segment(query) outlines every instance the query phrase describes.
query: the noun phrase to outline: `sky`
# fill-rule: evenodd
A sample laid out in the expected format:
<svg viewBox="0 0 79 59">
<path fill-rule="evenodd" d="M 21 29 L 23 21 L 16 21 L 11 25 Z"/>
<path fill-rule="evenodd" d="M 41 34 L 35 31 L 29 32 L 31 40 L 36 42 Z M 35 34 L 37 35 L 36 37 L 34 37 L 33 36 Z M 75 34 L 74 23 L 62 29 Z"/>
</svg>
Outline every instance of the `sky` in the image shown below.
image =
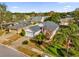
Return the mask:
<svg viewBox="0 0 79 59">
<path fill-rule="evenodd" d="M 52 11 L 59 12 L 67 12 L 75 10 L 77 8 L 79 8 L 79 2 L 3 2 L 7 5 L 7 9 L 12 12 L 48 12 Z M 2 1 L 1 3 L 3 3 Z"/>
</svg>

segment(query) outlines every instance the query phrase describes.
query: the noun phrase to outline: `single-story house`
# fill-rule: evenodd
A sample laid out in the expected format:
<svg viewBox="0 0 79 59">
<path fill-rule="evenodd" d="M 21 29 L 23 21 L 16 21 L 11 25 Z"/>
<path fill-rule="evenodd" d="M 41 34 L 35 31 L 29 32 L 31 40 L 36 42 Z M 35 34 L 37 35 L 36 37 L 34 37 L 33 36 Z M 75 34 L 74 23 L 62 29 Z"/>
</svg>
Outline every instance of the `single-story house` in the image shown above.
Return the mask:
<svg viewBox="0 0 79 59">
<path fill-rule="evenodd" d="M 6 28 L 10 25 L 13 25 L 15 23 L 10 22 L 8 23 L 1 23 L 0 26 L 1 28 L 6 29 L 8 29 Z"/>
<path fill-rule="evenodd" d="M 23 29 L 25 30 L 26 34 L 25 36 L 31 37 L 35 37 L 37 35 L 41 32 L 40 26 L 36 25 L 30 27 L 28 28 Z"/>
<path fill-rule="evenodd" d="M 59 24 L 58 26 L 56 23 L 48 21 L 44 22 L 42 24 L 42 31 L 46 37 L 48 39 L 54 38 L 53 37 L 59 28 Z"/>
<path fill-rule="evenodd" d="M 64 18 L 66 19 L 61 19 L 59 24 L 61 25 L 68 26 L 70 21 L 70 19 Z"/>
<path fill-rule="evenodd" d="M 68 26 L 73 18 L 69 15 L 66 16 L 68 17 L 60 19 L 60 21 L 59 25 L 64 26 Z"/>
<path fill-rule="evenodd" d="M 44 20 L 49 16 L 34 16 L 36 17 L 31 17 L 31 23 L 39 23 L 44 22 Z"/>
<path fill-rule="evenodd" d="M 28 26 L 29 24 L 30 26 L 30 22 L 24 21 L 18 21 L 20 22 L 16 22 L 12 25 L 9 25 L 7 28 L 10 30 L 16 30 L 19 34 L 23 28 Z"/>
<path fill-rule="evenodd" d="M 59 28 L 59 25 L 58 25 L 53 22 L 48 21 L 44 22 L 39 24 L 40 25 L 35 25 L 28 28 L 24 28 L 25 32 L 26 32 L 26 36 L 31 37 L 36 37 L 34 36 L 39 35 L 40 32 L 43 32 L 46 37 L 46 38 L 50 39 L 54 36 L 56 32 Z"/>
</svg>

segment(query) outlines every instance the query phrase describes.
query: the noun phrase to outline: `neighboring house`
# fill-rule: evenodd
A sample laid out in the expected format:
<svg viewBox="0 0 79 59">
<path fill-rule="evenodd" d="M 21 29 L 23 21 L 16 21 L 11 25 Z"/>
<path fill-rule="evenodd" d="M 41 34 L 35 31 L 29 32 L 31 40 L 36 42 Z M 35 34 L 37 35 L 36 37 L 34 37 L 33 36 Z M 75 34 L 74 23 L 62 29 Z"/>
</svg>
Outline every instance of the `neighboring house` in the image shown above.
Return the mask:
<svg viewBox="0 0 79 59">
<path fill-rule="evenodd" d="M 34 26 L 30 26 L 32 27 L 26 28 L 24 29 L 26 33 L 26 36 L 30 37 L 34 37 L 40 33 L 41 31 L 40 26 L 36 25 Z"/>
<path fill-rule="evenodd" d="M 31 17 L 31 23 L 39 23 L 44 22 L 44 20 L 49 16 L 34 16 L 36 17 Z"/>
<path fill-rule="evenodd" d="M 16 22 L 12 25 L 9 25 L 7 28 L 10 30 L 16 30 L 19 34 L 23 28 L 28 26 L 29 24 L 30 26 L 30 22 L 24 21 L 18 21 L 20 22 Z"/>
<path fill-rule="evenodd" d="M 0 28 L 5 29 L 7 29 L 7 27 L 13 25 L 15 23 L 12 22 L 8 22 L 10 23 L 2 23 L 0 24 Z"/>
<path fill-rule="evenodd" d="M 58 29 L 59 29 L 59 25 L 55 24 L 54 22 L 46 21 L 47 22 L 43 22 L 42 25 L 42 32 L 43 32 L 47 39 L 49 39 L 53 38 L 53 37 Z"/>
<path fill-rule="evenodd" d="M 66 16 L 68 17 L 61 19 L 60 20 L 60 21 L 59 25 L 66 26 L 68 26 L 73 18 L 69 15 Z"/>
<path fill-rule="evenodd" d="M 64 18 L 65 19 L 61 19 L 59 25 L 63 25 L 61 26 L 65 25 L 63 26 L 68 26 L 70 22 L 70 19 Z"/>
</svg>

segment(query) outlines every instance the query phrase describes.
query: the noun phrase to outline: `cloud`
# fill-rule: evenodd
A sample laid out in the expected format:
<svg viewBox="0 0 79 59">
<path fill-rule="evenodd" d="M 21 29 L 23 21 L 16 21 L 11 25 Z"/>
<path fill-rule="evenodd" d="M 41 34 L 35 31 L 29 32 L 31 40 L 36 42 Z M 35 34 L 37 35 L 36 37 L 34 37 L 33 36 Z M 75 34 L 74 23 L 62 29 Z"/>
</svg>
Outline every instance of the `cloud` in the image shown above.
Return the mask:
<svg viewBox="0 0 79 59">
<path fill-rule="evenodd" d="M 63 7 L 69 8 L 72 6 L 69 5 L 67 5 Z"/>
<path fill-rule="evenodd" d="M 57 11 L 62 12 L 68 12 L 71 8 L 73 6 L 69 5 L 64 5 L 62 8 L 57 10 Z"/>
<path fill-rule="evenodd" d="M 67 2 L 56 2 L 62 4 Z"/>
<path fill-rule="evenodd" d="M 24 10 L 28 10 L 26 9 L 21 9 Z"/>
<path fill-rule="evenodd" d="M 65 10 L 69 8 L 63 8 Z"/>
<path fill-rule="evenodd" d="M 65 5 L 63 8 L 63 10 L 69 10 L 71 6 L 69 5 Z"/>
<path fill-rule="evenodd" d="M 18 8 L 20 7 L 14 6 L 11 8 Z"/>
</svg>

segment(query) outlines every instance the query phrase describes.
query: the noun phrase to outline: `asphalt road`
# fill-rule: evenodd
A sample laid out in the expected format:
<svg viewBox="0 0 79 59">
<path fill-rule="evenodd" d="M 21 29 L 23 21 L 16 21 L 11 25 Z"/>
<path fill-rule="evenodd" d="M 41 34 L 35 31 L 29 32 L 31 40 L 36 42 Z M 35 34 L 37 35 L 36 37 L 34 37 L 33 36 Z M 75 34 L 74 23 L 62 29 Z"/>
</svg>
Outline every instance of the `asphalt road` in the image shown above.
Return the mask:
<svg viewBox="0 0 79 59">
<path fill-rule="evenodd" d="M 0 44 L 0 57 L 26 57 L 26 56 L 18 51 L 7 46 L 6 46 Z"/>
</svg>

